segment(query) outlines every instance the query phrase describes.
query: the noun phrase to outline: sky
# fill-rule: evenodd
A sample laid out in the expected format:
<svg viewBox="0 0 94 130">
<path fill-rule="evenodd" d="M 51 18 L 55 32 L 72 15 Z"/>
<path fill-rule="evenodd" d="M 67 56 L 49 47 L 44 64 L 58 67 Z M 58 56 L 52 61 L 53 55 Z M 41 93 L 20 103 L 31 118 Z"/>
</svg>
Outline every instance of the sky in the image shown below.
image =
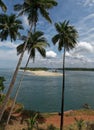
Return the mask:
<svg viewBox="0 0 94 130">
<path fill-rule="evenodd" d="M 58 45 L 54 46 L 51 40 L 53 36 L 57 33 L 55 30 L 54 23 L 58 22 L 62 22 L 65 20 L 69 20 L 71 25 L 73 25 L 76 29 L 78 32 L 79 36 L 76 47 L 68 52 L 66 52 L 66 62 L 65 66 L 68 67 L 79 67 L 94 68 L 94 0 L 57 0 L 58 4 L 58 6 L 48 11 L 53 22 L 52 24 L 49 24 L 45 19 L 40 16 L 37 25 L 37 30 L 40 30 L 44 32 L 50 46 L 46 50 L 46 55 L 47 57 L 45 59 L 40 56 L 38 52 L 37 51 L 35 61 L 33 64 L 32 58 L 29 64 L 29 67 L 49 67 L 53 68 L 54 67 L 58 67 L 58 68 L 62 67 L 63 50 L 60 52 L 58 52 Z M 16 47 L 23 42 L 18 40 L 12 43 L 8 37 L 8 40 L 6 41 L 0 42 L 0 68 L 15 68 L 17 64 L 19 57 L 18 55 L 17 57 Z M 13 11 L 13 6 L 14 4 L 18 4 L 20 2 L 17 0 L 4 0 L 4 1 L 8 8 L 7 13 L 9 14 L 14 13 L 18 13 Z M 29 27 L 29 25 L 27 19 L 27 18 L 24 14 L 20 19 L 22 20 L 25 30 L 20 33 L 26 34 Z M 27 52 L 26 54 L 25 52 L 21 66 L 24 67 L 26 63 L 28 56 Z M 21 4 L 23 1 L 24 0 L 20 0 Z M 0 12 L 2 12 L 1 9 Z"/>
</svg>

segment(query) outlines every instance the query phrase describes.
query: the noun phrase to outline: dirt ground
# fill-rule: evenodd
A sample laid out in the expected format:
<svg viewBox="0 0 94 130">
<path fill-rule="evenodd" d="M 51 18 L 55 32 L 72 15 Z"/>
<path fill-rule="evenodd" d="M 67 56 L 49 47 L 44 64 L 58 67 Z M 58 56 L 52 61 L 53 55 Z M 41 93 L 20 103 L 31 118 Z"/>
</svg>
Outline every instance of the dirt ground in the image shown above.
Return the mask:
<svg viewBox="0 0 94 130">
<path fill-rule="evenodd" d="M 75 122 L 75 118 L 74 120 L 75 116 L 77 119 L 82 119 L 86 121 L 94 121 L 94 113 L 92 114 L 93 113 L 89 114 L 78 112 L 78 113 L 74 111 L 68 111 L 64 113 L 64 126 L 66 126 L 74 123 Z M 52 114 L 48 116 L 46 116 L 46 120 L 45 124 L 41 125 L 44 127 L 48 126 L 48 125 L 52 124 L 56 127 L 59 128 L 60 124 L 60 116 L 57 112 L 57 114 Z M 25 122 L 23 123 L 25 124 L 20 124 L 20 119 L 19 117 L 17 121 L 16 119 L 13 123 L 13 124 L 8 125 L 6 128 L 6 130 L 22 130 L 23 128 L 27 128 L 27 126 Z"/>
</svg>

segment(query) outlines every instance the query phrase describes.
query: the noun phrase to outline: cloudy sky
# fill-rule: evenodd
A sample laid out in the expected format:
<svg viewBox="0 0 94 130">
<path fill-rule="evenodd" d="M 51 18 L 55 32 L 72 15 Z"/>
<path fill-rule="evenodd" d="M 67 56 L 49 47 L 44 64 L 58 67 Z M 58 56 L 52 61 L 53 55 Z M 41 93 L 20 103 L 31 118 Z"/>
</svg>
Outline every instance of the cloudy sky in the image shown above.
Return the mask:
<svg viewBox="0 0 94 130">
<path fill-rule="evenodd" d="M 42 30 L 45 34 L 45 36 L 50 44 L 50 48 L 47 48 L 47 53 L 46 51 L 47 57 L 46 59 L 43 59 L 37 52 L 36 55 L 35 63 L 34 64 L 31 59 L 31 62 L 30 60 L 29 67 L 35 66 L 36 67 L 41 67 L 39 66 L 46 67 L 62 67 L 62 60 L 63 50 L 60 52 L 58 52 L 57 47 L 52 44 L 51 39 L 56 33 L 54 26 L 54 23 L 57 22 L 61 22 L 65 20 L 69 20 L 71 25 L 75 26 L 79 34 L 78 43 L 74 50 L 69 51 L 71 52 L 66 52 L 66 67 L 94 67 L 94 0 L 58 0 L 58 6 L 50 10 L 50 16 L 53 22 L 53 24 L 50 24 L 42 18 L 40 17 L 39 21 L 37 24 L 37 29 Z M 0 43 L 0 68 L 14 68 L 16 65 L 19 58 L 17 55 L 16 51 L 16 47 L 23 41 L 10 42 L 10 40 L 5 41 L 1 42 Z M 19 3 L 19 1 L 17 0 L 8 0 L 10 1 L 5 0 L 4 1 L 8 7 L 8 9 L 7 13 L 9 14 L 14 12 L 15 13 L 13 10 L 13 6 L 15 3 Z M 24 16 L 20 18 L 23 22 L 23 26 L 25 27 L 25 31 L 20 33 L 26 33 L 28 28 L 29 28 L 28 22 L 26 16 Z M 27 53 L 25 53 L 22 64 L 21 66 L 25 66 L 26 61 L 28 57 Z M 24 0 L 20 0 L 21 2 Z"/>
</svg>

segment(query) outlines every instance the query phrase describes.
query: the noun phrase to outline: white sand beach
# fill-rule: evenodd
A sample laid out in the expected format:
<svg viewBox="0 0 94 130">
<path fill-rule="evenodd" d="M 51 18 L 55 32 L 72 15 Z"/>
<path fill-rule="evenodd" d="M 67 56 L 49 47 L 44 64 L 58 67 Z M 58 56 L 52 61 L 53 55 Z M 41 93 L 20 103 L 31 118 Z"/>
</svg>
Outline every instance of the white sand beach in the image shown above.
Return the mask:
<svg viewBox="0 0 94 130">
<path fill-rule="evenodd" d="M 36 71 L 34 71 L 26 70 L 26 72 L 30 73 L 37 76 L 62 76 L 62 73 L 56 72 L 51 72 L 42 70 Z"/>
</svg>

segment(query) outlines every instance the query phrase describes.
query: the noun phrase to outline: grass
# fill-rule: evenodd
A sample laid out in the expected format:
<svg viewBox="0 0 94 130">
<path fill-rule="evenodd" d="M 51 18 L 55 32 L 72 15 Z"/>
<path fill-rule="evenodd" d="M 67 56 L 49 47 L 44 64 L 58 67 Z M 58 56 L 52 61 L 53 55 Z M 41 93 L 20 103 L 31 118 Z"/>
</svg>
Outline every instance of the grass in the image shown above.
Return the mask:
<svg viewBox="0 0 94 130">
<path fill-rule="evenodd" d="M 94 116 L 94 110 L 92 109 L 78 109 L 80 110 L 75 110 L 72 112 L 66 113 L 65 116 L 78 116 L 79 114 L 79 116 L 83 115 L 87 115 L 91 116 L 89 115 Z"/>
</svg>

